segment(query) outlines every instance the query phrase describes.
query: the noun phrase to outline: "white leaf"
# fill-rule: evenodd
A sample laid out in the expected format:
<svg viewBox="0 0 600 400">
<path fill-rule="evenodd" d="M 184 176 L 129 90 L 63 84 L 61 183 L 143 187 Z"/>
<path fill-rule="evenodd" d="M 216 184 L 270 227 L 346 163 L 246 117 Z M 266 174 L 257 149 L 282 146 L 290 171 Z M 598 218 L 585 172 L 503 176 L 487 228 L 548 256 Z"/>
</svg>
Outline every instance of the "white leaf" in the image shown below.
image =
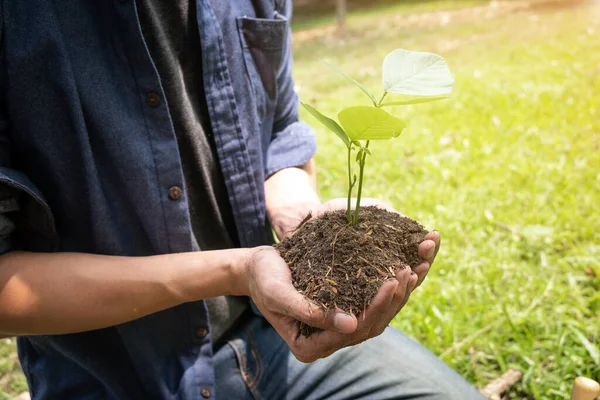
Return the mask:
<svg viewBox="0 0 600 400">
<path fill-rule="evenodd" d="M 433 96 L 446 95 L 452 92 L 454 80 L 445 61 L 441 56 L 432 53 L 411 51 L 400 49 L 392 51 L 384 60 L 383 65 L 383 89 L 389 93 L 422 96 Z"/>
</svg>

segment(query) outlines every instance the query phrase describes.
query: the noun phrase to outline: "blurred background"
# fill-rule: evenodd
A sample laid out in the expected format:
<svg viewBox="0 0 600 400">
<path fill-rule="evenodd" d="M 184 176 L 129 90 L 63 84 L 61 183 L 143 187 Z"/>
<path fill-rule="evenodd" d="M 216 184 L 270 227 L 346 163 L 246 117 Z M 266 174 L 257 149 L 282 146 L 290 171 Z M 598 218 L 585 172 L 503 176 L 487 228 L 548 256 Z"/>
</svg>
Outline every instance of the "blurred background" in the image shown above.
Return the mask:
<svg viewBox="0 0 600 400">
<path fill-rule="evenodd" d="M 336 16 L 336 0 L 296 0 L 294 38 L 296 88 L 301 98 L 330 117 L 349 105 L 369 105 L 368 97 L 317 60 L 323 57 L 381 96 L 381 63 L 386 54 L 396 48 L 437 53 L 447 60 L 456 82 L 451 100 L 392 109 L 393 114 L 407 118 L 410 127 L 393 142 L 372 142 L 372 156 L 366 166 L 363 196 L 380 197 L 431 229 L 438 229 L 442 235 L 442 249 L 429 276 L 393 324 L 428 347 L 474 384 L 483 386 L 511 367 L 525 372 L 522 381 L 511 390 L 510 399 L 568 399 L 575 376 L 600 377 L 600 1 L 534 0 L 346 1 L 342 32 Z M 345 153 L 336 137 L 305 112 L 301 117 L 316 128 L 318 139 L 319 180 L 323 198 L 346 196 Z"/>
<path fill-rule="evenodd" d="M 511 399 L 568 399 L 574 377 L 581 375 L 600 379 L 600 62 L 600 1 L 552 0 L 380 0 L 295 0 L 293 31 L 296 88 L 301 98 L 331 117 L 346 106 L 370 104 L 364 94 L 317 61 L 327 59 L 379 95 L 381 84 L 381 62 L 387 53 L 397 48 L 438 53 L 446 59 L 457 82 L 450 100 L 389 110 L 409 121 L 409 128 L 395 141 L 372 144 L 372 156 L 366 166 L 364 196 L 382 198 L 429 228 L 441 231 L 444 245 L 428 278 L 393 324 L 425 345 L 473 383 L 481 387 L 511 367 L 522 370 L 525 376 L 509 393 Z M 319 177 L 322 198 L 346 196 L 344 152 L 336 138 L 302 110 L 301 117 L 317 129 Z M 14 339 L 0 340 L 0 399 L 27 398 L 27 386 L 18 364 Z"/>
</svg>

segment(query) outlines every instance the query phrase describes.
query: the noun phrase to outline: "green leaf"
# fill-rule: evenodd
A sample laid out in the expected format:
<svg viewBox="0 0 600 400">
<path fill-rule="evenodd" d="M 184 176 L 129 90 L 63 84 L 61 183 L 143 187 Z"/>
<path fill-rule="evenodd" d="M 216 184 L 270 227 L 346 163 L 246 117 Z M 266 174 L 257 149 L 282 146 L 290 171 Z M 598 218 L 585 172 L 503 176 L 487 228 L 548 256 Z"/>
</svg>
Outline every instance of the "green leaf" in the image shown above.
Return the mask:
<svg viewBox="0 0 600 400">
<path fill-rule="evenodd" d="M 371 155 L 371 151 L 367 148 L 365 148 L 367 147 L 363 148 L 364 152 L 368 154 L 369 155 Z"/>
<path fill-rule="evenodd" d="M 454 80 L 445 61 L 441 56 L 431 53 L 410 51 L 402 49 L 397 49 L 388 54 L 384 60 L 383 65 L 382 84 L 385 91 L 389 93 L 422 96 L 431 96 L 446 95 L 452 92 Z"/>
<path fill-rule="evenodd" d="M 447 95 L 442 95 L 440 96 L 434 96 L 420 97 L 414 98 L 398 101 L 390 102 L 381 104 L 380 107 L 391 106 L 395 106 L 410 105 L 430 102 L 447 99 L 451 96 Z"/>
<path fill-rule="evenodd" d="M 577 336 L 577 337 L 581 343 L 585 348 L 588 352 L 590 356 L 597 366 L 600 366 L 600 351 L 597 346 L 590 342 L 582 332 L 572 326 L 568 328 Z"/>
<path fill-rule="evenodd" d="M 316 118 L 324 125 L 338 136 L 344 143 L 346 147 L 350 147 L 350 141 L 346 133 L 338 123 L 332 119 L 323 115 L 317 110 L 311 106 L 305 103 L 301 103 L 306 110 L 312 115 Z"/>
<path fill-rule="evenodd" d="M 359 162 L 361 159 L 363 155 L 363 149 L 361 148 L 357 153 L 356 157 L 356 161 Z"/>
<path fill-rule="evenodd" d="M 348 137 L 352 140 L 387 140 L 399 136 L 406 126 L 405 122 L 391 115 L 387 112 L 379 108 L 364 106 L 355 106 L 344 109 L 338 114 L 338 118 Z"/>
<path fill-rule="evenodd" d="M 373 94 L 366 88 L 354 79 L 333 65 L 326 61 L 321 59 L 321 63 L 322 62 L 330 68 L 353 83 L 365 93 L 371 100 L 375 105 L 377 101 L 377 100 Z"/>
</svg>

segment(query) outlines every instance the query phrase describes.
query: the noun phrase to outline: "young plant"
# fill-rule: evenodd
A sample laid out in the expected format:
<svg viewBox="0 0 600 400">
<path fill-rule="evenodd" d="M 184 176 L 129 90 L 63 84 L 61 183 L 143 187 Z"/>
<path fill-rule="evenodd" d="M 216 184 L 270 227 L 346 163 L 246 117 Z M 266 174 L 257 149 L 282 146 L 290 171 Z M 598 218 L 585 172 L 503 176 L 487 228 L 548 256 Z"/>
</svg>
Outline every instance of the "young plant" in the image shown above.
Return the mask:
<svg viewBox="0 0 600 400">
<path fill-rule="evenodd" d="M 369 146 L 371 140 L 388 140 L 398 137 L 406 127 L 405 121 L 393 116 L 381 108 L 389 106 L 401 106 L 429 102 L 448 98 L 452 91 L 454 80 L 444 59 L 436 54 L 398 49 L 388 54 L 383 61 L 382 76 L 383 95 L 378 99 L 364 86 L 334 66 L 324 61 L 326 65 L 361 89 L 372 102 L 372 106 L 352 106 L 341 110 L 338 114 L 339 123 L 321 113 L 309 104 L 301 103 L 307 111 L 341 139 L 347 150 L 348 188 L 347 217 L 349 224 L 353 225 L 358 223 L 366 160 L 371 154 Z M 359 168 L 358 177 L 352 170 L 352 151 L 356 151 L 355 159 Z M 352 193 L 358 181 L 355 211 L 351 209 Z M 405 96 L 394 101 L 384 102 L 389 94 Z"/>
</svg>

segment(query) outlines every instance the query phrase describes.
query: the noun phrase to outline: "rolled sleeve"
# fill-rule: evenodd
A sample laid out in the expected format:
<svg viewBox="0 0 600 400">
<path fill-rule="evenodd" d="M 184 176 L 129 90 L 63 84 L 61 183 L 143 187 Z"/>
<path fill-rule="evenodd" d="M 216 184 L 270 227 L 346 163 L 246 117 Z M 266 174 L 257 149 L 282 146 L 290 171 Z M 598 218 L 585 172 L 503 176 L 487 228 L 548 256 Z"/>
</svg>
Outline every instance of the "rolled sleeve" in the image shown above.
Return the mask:
<svg viewBox="0 0 600 400">
<path fill-rule="evenodd" d="M 0 254 L 3 254 L 11 250 L 13 246 L 12 239 L 12 235 L 15 230 L 15 224 L 13 219 L 13 215 L 20 210 L 18 199 L 19 195 L 19 191 L 12 187 L 0 184 Z"/>
<path fill-rule="evenodd" d="M 38 251 L 52 251 L 56 249 L 56 231 L 53 216 L 47 203 L 38 189 L 25 175 L 18 171 L 7 167 L 0 167 L 0 255 L 16 249 Z"/>
<path fill-rule="evenodd" d="M 39 189 L 32 183 L 26 175 L 12 166 L 12 147 L 9 132 L 10 126 L 6 104 L 0 99 L 0 255 L 16 249 L 48 250 L 56 248 L 56 233 L 54 220 L 49 208 Z M 0 93 L 4 93 L 6 76 L 4 63 L 0 62 Z M 2 22 L 0 17 L 0 55 L 3 50 L 2 46 Z"/>
<path fill-rule="evenodd" d="M 297 121 L 285 127 L 285 128 L 273 137 L 267 152 L 267 163 L 266 174 L 267 178 L 281 169 L 303 165 L 314 156 L 317 147 L 314 133 L 308 125 L 301 121 Z"/>
</svg>

